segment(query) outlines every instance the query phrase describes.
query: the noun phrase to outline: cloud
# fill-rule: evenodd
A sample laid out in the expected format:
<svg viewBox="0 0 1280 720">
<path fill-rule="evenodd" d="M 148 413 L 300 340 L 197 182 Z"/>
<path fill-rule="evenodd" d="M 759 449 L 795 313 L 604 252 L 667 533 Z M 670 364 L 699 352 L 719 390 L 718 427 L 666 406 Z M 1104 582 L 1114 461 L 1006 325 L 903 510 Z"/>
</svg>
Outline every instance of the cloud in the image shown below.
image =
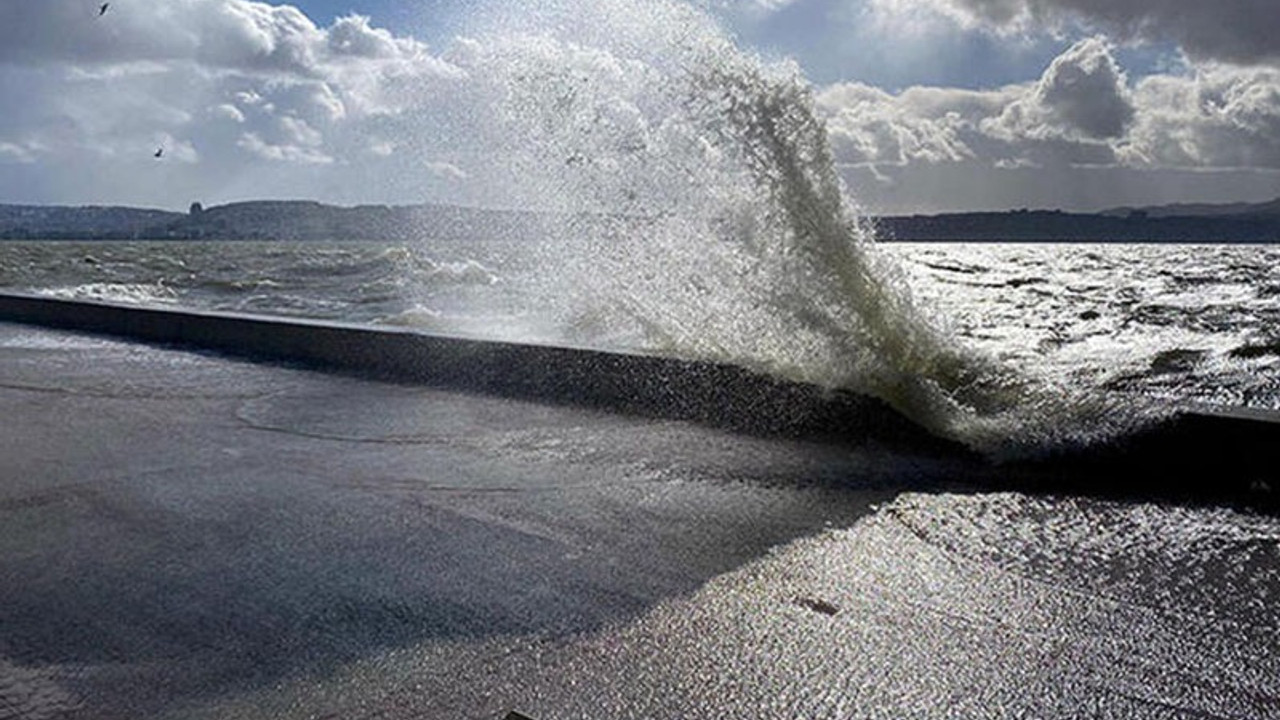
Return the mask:
<svg viewBox="0 0 1280 720">
<path fill-rule="evenodd" d="M 32 149 L 16 143 L 0 141 L 0 164 L 9 163 L 31 163 L 35 161 L 35 157 Z"/>
<path fill-rule="evenodd" d="M 1031 30 L 1059 31 L 1075 26 L 1105 33 L 1118 40 L 1176 44 L 1193 58 L 1243 64 L 1280 64 L 1280 35 L 1274 31 L 1280 19 L 1280 10 L 1274 0 L 942 0 L 906 0 L 873 0 L 878 6 L 899 12 L 931 7 L 945 11 L 965 24 L 983 26 L 1000 31 L 1021 32 Z"/>
<path fill-rule="evenodd" d="M 69 0 L 44 0 L 40 2 L 9 3 L 4 24 L 0 24 L 0 62 L 23 64 L 74 61 L 84 63 L 108 63 L 197 59 L 205 66 L 306 72 L 314 63 L 326 36 L 297 8 L 237 0 L 174 0 L 166 3 L 120 4 L 101 18 L 90 5 Z"/>
<path fill-rule="evenodd" d="M 922 99 L 946 106 L 937 96 L 941 91 L 896 96 L 859 83 L 846 83 L 826 88 L 816 99 L 819 110 L 826 116 L 832 149 L 838 163 L 875 165 L 879 164 L 902 165 L 913 162 L 936 163 L 974 158 L 974 152 L 962 137 L 972 129 L 976 115 L 961 111 L 962 100 L 975 94 L 956 91 L 950 94 L 955 106 L 941 113 L 929 113 L 916 102 Z"/>
<path fill-rule="evenodd" d="M 785 9 L 799 2 L 799 0 L 716 0 L 708 4 L 712 7 L 752 17 L 762 18 Z"/>
<path fill-rule="evenodd" d="M 239 178 L 256 173 L 296 188 L 288 194 L 316 192 L 313 188 L 341 184 L 316 174 L 318 167 L 389 162 L 389 154 L 370 153 L 368 139 L 390 122 L 424 126 L 465 91 L 466 73 L 416 40 L 374 26 L 368 17 L 349 15 L 321 28 L 295 7 L 243 0 L 168 0 L 162 3 L 117 3 L 102 17 L 80 0 L 21 1 L 5 5 L 0 24 L 0 106 L 0 162 L 9 168 L 1 186 L 19 188 L 18 196 L 34 200 L 140 201 L 154 204 L 159 193 L 176 206 L 186 205 L 179 193 L 195 188 L 248 187 Z M 156 146 L 165 146 L 165 164 L 199 164 L 199 176 L 161 181 L 152 158 Z M 350 189 L 362 199 L 373 199 L 386 182 Z M 87 178 L 99 178 L 97 196 L 69 197 L 82 191 Z M 278 170 L 293 165 L 309 168 L 290 183 Z M 401 177 L 396 188 L 412 198 L 414 177 Z M 425 156 L 436 151 L 427 143 L 403 152 Z M 418 166 L 418 186 L 425 186 L 435 177 Z M 14 182 L 20 171 L 28 180 Z"/>
<path fill-rule="evenodd" d="M 79 0 L 43 0 L 9 4 L 0 27 L 0 73 L 56 69 L 64 80 L 85 83 L 119 80 L 136 86 L 146 85 L 146 76 L 180 77 L 192 89 L 227 93 L 209 106 L 223 106 L 215 112 L 228 119 L 250 107 L 272 102 L 294 109 L 310 123 L 317 112 L 337 121 L 349 114 L 392 112 L 406 103 L 386 99 L 393 89 L 412 85 L 412 91 L 462 80 L 461 70 L 430 53 L 425 43 L 372 26 L 368 17 L 353 15 L 337 19 L 330 28 L 318 27 L 296 7 L 248 0 L 171 0 L 156 4 L 122 4 L 102 16 Z"/>
<path fill-rule="evenodd" d="M 513 31 L 506 20 L 471 39 L 455 39 L 439 51 L 352 14 L 320 27 L 293 6 L 246 0 L 167 0 L 161 3 L 120 3 L 100 18 L 80 0 L 21 1 L 5 8 L 0 34 L 0 130 L 7 170 L 0 174 L 0 198 L 50 202 L 130 202 L 184 207 L 195 198 L 208 204 L 251 196 L 309 196 L 336 202 L 416 202 L 441 199 L 514 205 L 554 204 L 565 194 L 561 185 L 536 180 L 545 170 L 577 161 L 568 146 L 589 145 L 593 160 L 619 168 L 608 180 L 622 186 L 637 181 L 624 165 L 656 142 L 654 126 L 669 114 L 652 102 L 662 96 L 665 79 L 678 71 L 668 51 L 711 20 L 683 4 L 618 2 L 573 9 L 550 26 Z M 152 154 L 160 143 L 174 162 L 155 163 Z M 537 13 L 513 7 L 516 20 Z M 565 172 L 566 182 L 595 183 Z M 670 14 L 655 21 L 652 10 Z"/>
<path fill-rule="evenodd" d="M 1139 82 L 1134 93 L 1139 110 L 1137 122 L 1121 151 L 1124 161 L 1135 166 L 1196 168 L 1257 168 L 1280 169 L 1280 71 L 1269 69 L 1250 69 L 1213 65 L 1182 76 L 1161 75 L 1148 77 Z"/>
<path fill-rule="evenodd" d="M 393 59 L 420 54 L 426 48 L 410 38 L 396 38 L 389 31 L 372 27 L 367 16 L 351 15 L 337 20 L 328 33 L 327 42 L 329 50 L 338 56 L 349 56 L 376 59 Z"/>
<path fill-rule="evenodd" d="M 333 158 L 311 147 L 284 143 L 274 144 L 266 141 L 256 133 L 250 132 L 242 135 L 237 142 L 237 146 L 257 157 L 267 160 L 281 162 L 291 162 L 309 164 L 328 164 L 334 162 Z"/>
<path fill-rule="evenodd" d="M 317 147 L 323 144 L 323 135 L 304 120 L 291 116 L 279 117 L 278 124 L 280 134 L 293 144 L 301 146 Z"/>
<path fill-rule="evenodd" d="M 157 133 L 151 145 L 157 148 L 163 148 L 163 159 L 167 162 L 177 162 L 187 164 L 195 164 L 200 162 L 200 156 L 191 141 L 175 137 L 167 133 Z"/>
<path fill-rule="evenodd" d="M 296 7 L 249 0 L 168 0 L 162 3 L 120 3 L 100 18 L 96 6 L 73 0 L 7 3 L 0 29 L 0 64 L 33 65 L 67 63 L 115 65 L 190 60 L 204 68 L 327 78 L 361 60 L 379 63 L 409 63 L 446 75 L 452 69 L 429 54 L 426 44 L 372 26 L 368 17 L 353 15 L 338 19 L 327 29 L 318 27 Z"/>
<path fill-rule="evenodd" d="M 883 168 L 842 167 L 842 174 L 862 205 L 878 213 L 903 214 L 990 209 L 1035 208 L 1093 210 L 1122 206 L 1156 205 L 1177 202 L 1259 202 L 1280 196 L 1280 173 L 1245 170 L 1205 171 L 1118 166 L 1046 167 L 1009 163 L 999 167 L 977 162 L 932 165 L 918 164 Z"/>
<path fill-rule="evenodd" d="M 895 165 L 973 162 L 1002 167 L 1109 164 L 1115 161 L 1111 141 L 1123 135 L 1135 113 L 1125 81 L 1106 44 L 1091 38 L 1074 45 L 1051 63 L 1038 81 L 982 91 L 947 88 L 914 87 L 895 94 L 858 84 L 841 84 L 827 88 L 817 96 L 817 106 L 827 120 L 833 149 L 838 162 L 854 165 Z"/>
<path fill-rule="evenodd" d="M 229 120 L 236 123 L 244 123 L 246 119 L 244 114 L 236 105 L 229 103 L 224 103 L 211 108 L 210 112 L 213 116 Z"/>
<path fill-rule="evenodd" d="M 423 166 L 434 176 L 440 179 L 460 181 L 468 178 L 469 174 L 455 165 L 447 162 L 439 161 L 426 161 Z"/>
<path fill-rule="evenodd" d="M 1150 75 L 1131 85 L 1104 40 L 1089 37 L 1073 45 L 1051 62 L 1038 81 L 983 91 L 914 87 L 895 94 L 855 83 L 830 86 L 817 95 L 817 107 L 828 122 L 832 147 L 839 162 L 853 166 L 894 166 L 968 163 L 1000 168 L 1095 166 L 1204 170 L 1280 168 L 1280 70 L 1207 63 L 1191 64 L 1184 73 Z"/>
<path fill-rule="evenodd" d="M 1125 77 L 1112 56 L 1109 46 L 1102 39 L 1094 37 L 1079 41 L 1055 59 L 1029 93 L 1005 107 L 1000 117 L 987 123 L 987 130 L 993 134 L 1010 138 L 1019 136 L 1043 139 L 1107 139 L 1122 136 L 1134 117 L 1135 111 Z"/>
<path fill-rule="evenodd" d="M 715 103 L 714 93 L 683 95 L 687 82 L 720 82 L 709 73 L 734 54 L 732 44 L 695 11 L 679 3 L 610 2 L 555 16 L 555 27 L 513 31 L 505 19 L 491 33 L 453 40 L 438 50 L 353 14 L 320 27 L 295 7 L 243 0 L 167 0 L 162 3 L 122 3 L 100 19 L 80 0 L 19 0 L 4 7 L 0 35 L 0 194 L 7 201 L 145 203 L 184 207 L 195 198 L 210 203 L 255 196 L 309 196 L 336 202 L 410 202 L 440 200 L 510 205 L 552 205 L 564 198 L 649 198 L 705 192 L 701 167 L 727 161 L 724 147 L 701 126 L 684 121 L 682 102 Z M 1121 168 L 1127 171 L 1280 169 L 1279 70 L 1191 60 L 1180 71 L 1130 79 L 1108 41 L 1090 36 L 1044 64 L 1038 78 L 984 90 L 916 86 L 890 92 L 859 81 L 829 84 L 813 94 L 837 160 L 846 171 L 943 196 L 949 191 L 926 178 L 1004 177 L 1061 179 L 1074 168 Z M 1004 12 L 968 9 L 969 0 L 945 0 L 951 14 L 991 28 L 1014 27 L 1031 0 L 1009 0 Z M 700 157 L 688 177 L 660 159 Z M 809 8 L 809 3 L 772 4 L 780 17 Z M 163 163 L 151 157 L 160 144 L 166 148 Z"/>
<path fill-rule="evenodd" d="M 909 87 L 896 94 L 853 82 L 824 87 L 815 97 L 818 110 L 827 121 L 832 149 L 853 190 L 864 203 L 883 211 L 914 212 L 924 210 L 1027 206 L 1093 208 L 1117 205 L 1206 200 L 1265 199 L 1280 193 L 1280 69 L 1189 61 L 1180 69 L 1130 80 L 1120 67 L 1109 44 L 1096 37 L 1077 42 L 1050 63 L 1035 81 L 979 91 L 940 87 Z"/>
</svg>

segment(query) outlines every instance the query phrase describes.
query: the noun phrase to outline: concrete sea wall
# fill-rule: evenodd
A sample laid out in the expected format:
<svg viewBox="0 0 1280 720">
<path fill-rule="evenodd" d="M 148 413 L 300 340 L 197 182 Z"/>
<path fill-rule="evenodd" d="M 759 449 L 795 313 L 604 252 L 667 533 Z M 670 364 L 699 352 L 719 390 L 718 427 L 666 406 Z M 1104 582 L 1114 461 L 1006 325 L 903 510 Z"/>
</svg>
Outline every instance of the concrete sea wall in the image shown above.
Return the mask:
<svg viewBox="0 0 1280 720">
<path fill-rule="evenodd" d="M 878 400 L 801 383 L 792 383 L 730 365 L 576 348 L 506 342 L 428 334 L 403 328 L 375 327 L 299 319 L 132 306 L 103 302 L 75 301 L 12 293 L 0 295 L 0 320 L 215 351 L 259 361 L 281 362 L 399 382 L 415 383 L 574 405 L 653 417 L 694 421 L 760 434 L 836 438 L 865 437 L 963 452 L 959 447 L 929 435 Z"/>
<path fill-rule="evenodd" d="M 735 366 L 615 352 L 436 335 L 411 330 L 217 312 L 140 307 L 8 293 L 0 295 L 0 321 L 25 323 L 217 352 L 261 362 L 283 363 L 404 383 L 416 383 L 665 419 L 685 420 L 742 432 L 853 445 L 874 443 L 919 454 L 950 457 L 976 466 L 990 463 L 957 444 L 929 434 L 877 399 L 782 380 Z M 1070 490 L 1182 500 L 1241 501 L 1252 506 L 1276 507 L 1272 488 L 1280 488 L 1280 424 L 1277 413 L 1231 408 L 1203 408 L 1181 412 L 1143 432 L 1104 445 L 1061 449 L 1045 456 L 1006 465 L 1006 485 L 1025 490 Z"/>
</svg>

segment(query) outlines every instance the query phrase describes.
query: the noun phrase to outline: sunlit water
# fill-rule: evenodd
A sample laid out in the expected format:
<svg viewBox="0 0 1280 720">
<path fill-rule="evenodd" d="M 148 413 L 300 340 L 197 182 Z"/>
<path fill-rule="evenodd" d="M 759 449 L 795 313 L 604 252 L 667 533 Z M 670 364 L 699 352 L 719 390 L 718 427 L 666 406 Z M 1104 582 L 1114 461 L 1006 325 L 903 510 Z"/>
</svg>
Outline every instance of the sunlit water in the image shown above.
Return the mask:
<svg viewBox="0 0 1280 720">
<path fill-rule="evenodd" d="M 1268 246 L 1077 244 L 907 244 L 890 246 L 905 262 L 914 288 L 943 315 L 958 341 L 983 349 L 1005 363 L 1058 379 L 1070 386 L 1227 405 L 1272 409 L 1280 408 L 1280 340 L 1276 330 L 1280 316 L 1280 249 Z"/>
<path fill-rule="evenodd" d="M 1280 250 L 1266 246 L 1096 245 L 888 243 L 880 246 L 899 261 L 920 302 L 957 345 L 977 350 L 1008 366 L 1073 387 L 1110 393 L 1280 410 Z M 13 242 L 0 244 L 0 285 L 8 289 L 62 297 L 335 320 L 536 342 L 593 344 L 617 350 L 662 351 L 641 329 L 592 326 L 587 320 L 566 323 L 541 296 L 543 269 L 515 259 L 521 256 L 497 246 L 400 246 L 360 243 Z"/>
</svg>

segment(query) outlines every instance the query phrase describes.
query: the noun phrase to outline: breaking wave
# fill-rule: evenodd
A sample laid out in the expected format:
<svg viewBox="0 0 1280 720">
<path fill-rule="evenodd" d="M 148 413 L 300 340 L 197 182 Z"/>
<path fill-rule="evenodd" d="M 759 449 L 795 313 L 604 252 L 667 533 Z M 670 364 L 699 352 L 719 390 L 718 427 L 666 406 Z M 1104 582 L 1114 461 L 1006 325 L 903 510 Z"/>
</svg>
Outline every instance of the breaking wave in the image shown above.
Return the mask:
<svg viewBox="0 0 1280 720">
<path fill-rule="evenodd" d="M 943 319 L 915 299 L 895 263 L 880 251 L 839 176 L 822 120 L 815 114 L 810 87 L 794 63 L 768 63 L 738 48 L 709 16 L 695 8 L 666 0 L 610 0 L 588 5 L 543 3 L 538 13 L 492 19 L 478 41 L 461 43 L 451 59 L 469 72 L 493 126 L 477 129 L 510 164 L 510 186 L 495 188 L 495 194 L 557 211 L 544 240 L 527 249 L 543 267 L 539 300 L 555 310 L 572 341 L 609 345 L 624 336 L 646 351 L 739 364 L 778 376 L 878 396 L 932 431 L 996 454 L 1032 452 L 1063 443 L 1080 443 L 1122 432 L 1150 415 L 1130 399 L 1122 409 L 1095 395 L 1060 387 L 1002 365 L 956 342 Z"/>
</svg>

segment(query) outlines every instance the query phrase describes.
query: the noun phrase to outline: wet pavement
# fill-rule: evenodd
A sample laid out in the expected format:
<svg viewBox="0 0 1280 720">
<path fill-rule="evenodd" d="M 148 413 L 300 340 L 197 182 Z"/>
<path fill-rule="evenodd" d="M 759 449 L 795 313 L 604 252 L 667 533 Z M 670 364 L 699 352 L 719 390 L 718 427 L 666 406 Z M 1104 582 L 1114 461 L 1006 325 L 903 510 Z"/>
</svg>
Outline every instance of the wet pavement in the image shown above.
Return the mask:
<svg viewBox="0 0 1280 720">
<path fill-rule="evenodd" d="M 840 446 L 737 434 L 698 425 L 339 376 L 26 326 L 0 326 L 0 718 L 500 718 L 513 709 L 534 718 L 827 717 L 1280 717 L 1279 523 L 1234 511 L 983 492 L 985 470 L 960 459 L 869 444 Z"/>
</svg>

